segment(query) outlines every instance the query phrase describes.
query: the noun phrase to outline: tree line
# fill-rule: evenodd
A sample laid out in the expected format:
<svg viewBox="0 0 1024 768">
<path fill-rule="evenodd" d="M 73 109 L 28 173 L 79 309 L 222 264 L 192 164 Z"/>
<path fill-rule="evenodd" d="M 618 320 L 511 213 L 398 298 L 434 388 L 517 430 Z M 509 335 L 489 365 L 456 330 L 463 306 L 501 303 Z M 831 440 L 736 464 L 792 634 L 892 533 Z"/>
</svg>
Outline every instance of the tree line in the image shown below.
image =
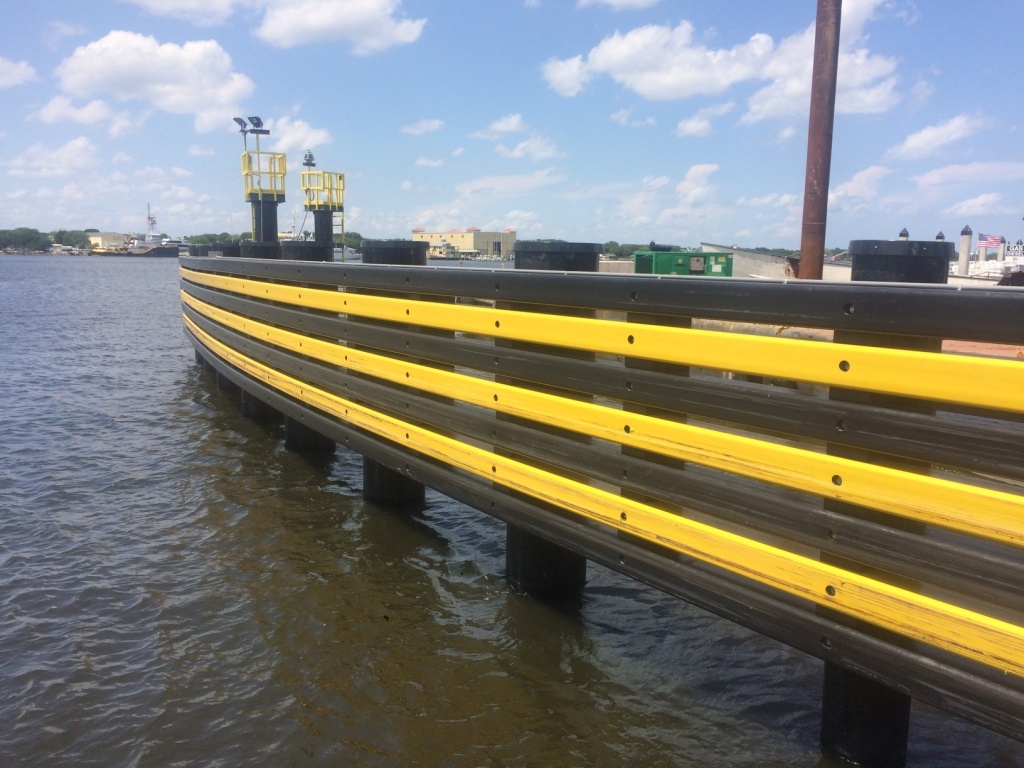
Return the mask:
<svg viewBox="0 0 1024 768">
<path fill-rule="evenodd" d="M 205 233 L 186 237 L 187 243 L 194 244 L 231 243 L 239 243 L 245 240 L 249 240 L 253 237 L 250 232 L 235 234 L 223 232 L 219 233 Z M 363 238 L 361 234 L 353 231 L 345 233 L 343 241 L 346 248 L 357 250 Z M 334 235 L 334 243 L 340 247 L 342 240 L 340 236 Z"/>
<path fill-rule="evenodd" d="M 98 229 L 72 230 L 59 229 L 49 233 L 44 233 L 32 228 L 21 227 L 7 230 L 0 230 L 0 249 L 10 248 L 31 251 L 49 251 L 51 244 L 87 249 L 90 247 L 89 235 L 99 233 Z M 186 238 L 191 244 L 236 243 L 252 238 L 250 232 L 234 234 L 222 232 L 191 235 Z M 603 244 L 604 253 L 609 257 L 629 259 L 636 250 L 647 250 L 653 243 L 620 243 L 616 241 L 609 241 Z M 358 250 L 363 237 L 359 232 L 345 232 L 343 243 L 347 249 Z M 777 249 L 755 247 L 746 250 L 777 255 L 794 256 L 799 254 L 799 250 Z M 844 249 L 833 248 L 825 250 L 826 256 L 834 256 Z M 685 250 L 680 246 L 667 246 L 657 245 L 658 249 L 675 250 Z M 567 241 L 554 239 L 540 239 L 532 242 L 562 243 Z M 335 243 L 340 246 L 342 237 L 335 235 Z"/>
<path fill-rule="evenodd" d="M 90 248 L 89 236 L 100 233 L 98 229 L 72 230 L 61 229 L 46 233 L 27 227 L 21 227 L 12 229 L 0 229 L 0 249 L 8 249 L 41 252 L 48 252 L 53 244 L 84 249 Z M 194 244 L 225 243 L 237 243 L 251 238 L 251 232 L 235 234 L 222 232 L 193 235 L 186 237 L 187 242 Z M 344 243 L 347 248 L 357 250 L 363 238 L 358 232 L 345 232 Z M 336 243 L 342 238 L 335 236 Z M 166 238 L 167 234 L 162 234 L 160 238 Z"/>
<path fill-rule="evenodd" d="M 88 234 L 84 231 L 78 231 L 58 230 L 52 234 L 43 233 L 35 229 L 23 227 L 12 229 L 0 229 L 0 248 L 7 248 L 31 251 L 49 251 L 52 244 L 58 244 L 74 247 L 89 248 Z"/>
</svg>

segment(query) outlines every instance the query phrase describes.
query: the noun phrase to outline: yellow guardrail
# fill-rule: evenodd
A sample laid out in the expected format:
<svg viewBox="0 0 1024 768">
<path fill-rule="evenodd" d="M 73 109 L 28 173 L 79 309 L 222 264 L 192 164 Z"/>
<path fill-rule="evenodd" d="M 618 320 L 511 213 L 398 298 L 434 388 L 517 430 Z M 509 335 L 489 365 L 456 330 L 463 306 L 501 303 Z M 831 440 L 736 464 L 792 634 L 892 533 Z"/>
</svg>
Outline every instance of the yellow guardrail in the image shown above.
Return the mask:
<svg viewBox="0 0 1024 768">
<path fill-rule="evenodd" d="M 427 430 L 295 379 L 225 345 L 205 332 L 186 315 L 184 324 L 200 343 L 238 370 L 278 392 L 350 424 L 422 454 L 566 510 L 821 605 L 974 660 L 1019 677 L 1024 677 L 1024 627 L 920 594 L 634 501 Z M 314 356 L 329 354 L 325 358 L 359 371 L 358 365 L 369 366 L 375 374 L 390 369 L 385 358 L 294 334 L 214 308 L 182 292 L 183 301 L 199 313 L 259 339 Z M 420 378 L 429 369 L 442 381 L 454 374 L 398 361 L 390 361 L 402 369 L 402 382 L 428 383 Z M 513 387 L 480 382 L 493 388 L 491 407 L 504 407 Z M 646 424 L 646 416 L 618 413 L 618 424 Z M 555 399 L 561 409 L 574 401 L 522 391 L 540 403 Z M 669 444 L 672 436 L 654 439 L 653 434 L 639 446 Z M 665 422 L 667 428 L 681 428 L 683 434 L 697 428 Z M 601 407 L 582 403 L 582 414 Z M 646 428 L 622 434 L 648 436 Z M 460 387 L 472 380 L 458 376 Z"/>
<path fill-rule="evenodd" d="M 1024 367 L 1018 361 L 870 347 L 621 322 L 420 301 L 305 288 L 181 269 L 181 276 L 197 284 L 285 304 L 371 318 L 607 354 L 706 367 L 936 401 L 1024 413 Z"/>
<path fill-rule="evenodd" d="M 219 309 L 183 292 L 182 302 L 216 322 L 267 343 L 378 378 L 509 414 L 542 422 L 585 435 L 697 463 L 777 485 L 867 507 L 997 541 L 1024 547 L 1024 497 L 747 437 L 648 416 L 433 368 L 305 336 Z"/>
</svg>

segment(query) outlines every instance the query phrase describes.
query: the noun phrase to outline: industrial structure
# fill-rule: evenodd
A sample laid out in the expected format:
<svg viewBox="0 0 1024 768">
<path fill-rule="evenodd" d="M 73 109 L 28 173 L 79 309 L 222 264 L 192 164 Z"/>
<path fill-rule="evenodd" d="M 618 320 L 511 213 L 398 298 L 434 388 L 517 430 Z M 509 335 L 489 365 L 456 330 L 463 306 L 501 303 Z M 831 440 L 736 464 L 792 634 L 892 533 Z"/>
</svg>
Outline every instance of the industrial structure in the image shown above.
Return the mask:
<svg viewBox="0 0 1024 768">
<path fill-rule="evenodd" d="M 470 227 L 465 230 L 454 229 L 443 232 L 431 232 L 418 228 L 412 230 L 412 241 L 428 242 L 428 259 L 468 259 L 477 258 L 489 260 L 510 260 L 514 255 L 516 239 L 516 229 L 508 228 L 503 231 L 484 231 L 476 227 Z"/>
<path fill-rule="evenodd" d="M 344 174 L 312 170 L 316 164 L 311 151 L 306 151 L 299 183 L 304 196 L 304 209 L 314 217 L 314 241 L 282 241 L 278 229 L 278 206 L 285 201 L 286 157 L 284 153 L 260 151 L 259 138 L 270 134 L 258 116 L 250 116 L 247 121 L 239 117 L 234 118 L 243 136 L 243 153 L 241 159 L 245 201 L 252 205 L 252 240 L 244 242 L 237 247 L 214 243 L 207 252 L 258 258 L 281 258 L 308 261 L 332 261 L 335 241 L 344 237 Z M 247 141 L 249 133 L 256 137 L 256 150 L 250 150 Z"/>
</svg>

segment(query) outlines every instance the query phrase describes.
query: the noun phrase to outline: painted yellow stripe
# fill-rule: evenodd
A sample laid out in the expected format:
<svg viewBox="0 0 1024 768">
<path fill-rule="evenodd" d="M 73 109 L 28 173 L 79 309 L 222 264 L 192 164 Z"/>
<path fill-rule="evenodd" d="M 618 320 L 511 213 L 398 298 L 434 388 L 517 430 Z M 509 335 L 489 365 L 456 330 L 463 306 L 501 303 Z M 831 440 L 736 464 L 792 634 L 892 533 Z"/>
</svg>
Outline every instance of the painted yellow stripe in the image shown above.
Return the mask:
<svg viewBox="0 0 1024 768">
<path fill-rule="evenodd" d="M 620 322 L 365 295 L 292 286 L 181 269 L 181 275 L 191 282 L 248 296 L 339 313 L 609 354 L 691 365 L 974 406 L 1024 412 L 1024 367 L 1018 361 L 889 349 Z"/>
<path fill-rule="evenodd" d="M 1011 544 L 1024 545 L 1024 497 L 902 471 L 657 418 L 507 385 L 386 357 L 297 334 L 222 310 L 182 292 L 183 302 L 217 322 L 265 342 L 365 374 L 487 408 L 622 444 L 690 461 L 753 478 Z"/>
<path fill-rule="evenodd" d="M 278 391 L 345 422 L 428 456 L 561 508 L 797 596 L 988 665 L 1024 678 L 1024 628 L 1019 626 L 875 580 L 614 495 L 412 425 L 311 386 L 268 367 L 225 346 L 185 317 L 185 325 L 203 344 L 229 364 Z"/>
</svg>

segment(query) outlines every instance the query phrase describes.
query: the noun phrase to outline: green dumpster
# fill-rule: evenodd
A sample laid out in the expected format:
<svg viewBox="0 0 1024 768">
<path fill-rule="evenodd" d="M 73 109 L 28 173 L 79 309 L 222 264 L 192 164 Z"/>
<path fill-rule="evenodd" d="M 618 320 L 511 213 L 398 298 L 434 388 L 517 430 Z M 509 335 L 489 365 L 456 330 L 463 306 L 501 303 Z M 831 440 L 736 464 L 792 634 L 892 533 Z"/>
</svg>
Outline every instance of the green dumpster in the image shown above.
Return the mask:
<svg viewBox="0 0 1024 768">
<path fill-rule="evenodd" d="M 641 250 L 634 252 L 634 272 L 638 274 L 697 275 L 731 277 L 733 258 L 731 254 L 718 252 Z"/>
</svg>

